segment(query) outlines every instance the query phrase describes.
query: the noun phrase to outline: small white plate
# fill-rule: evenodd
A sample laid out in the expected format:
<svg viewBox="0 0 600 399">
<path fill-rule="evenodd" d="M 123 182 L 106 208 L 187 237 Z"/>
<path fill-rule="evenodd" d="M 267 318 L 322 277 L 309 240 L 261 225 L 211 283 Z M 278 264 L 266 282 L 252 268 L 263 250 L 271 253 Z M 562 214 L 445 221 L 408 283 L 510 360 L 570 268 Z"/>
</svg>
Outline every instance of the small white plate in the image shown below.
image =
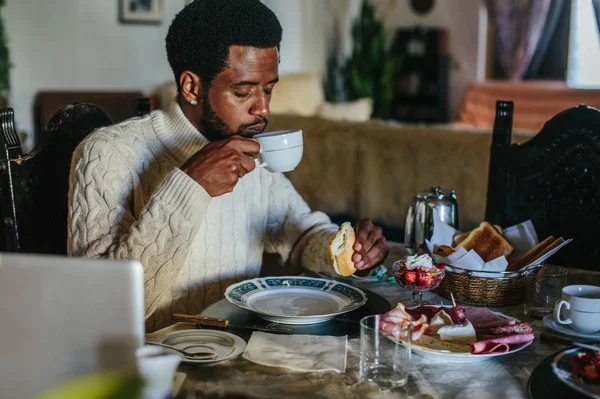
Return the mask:
<svg viewBox="0 0 600 399">
<path fill-rule="evenodd" d="M 426 335 L 420 340 L 412 343 L 412 352 L 421 356 L 438 360 L 450 362 L 478 362 L 501 356 L 509 355 L 519 351 L 530 345 L 533 341 L 513 346 L 508 352 L 502 353 L 476 354 L 470 353 L 470 344 L 462 344 L 439 340 L 436 335 Z M 501 317 L 508 319 L 514 319 L 516 323 L 521 322 L 517 319 L 498 312 L 491 312 Z M 439 308 L 441 306 L 433 305 Z"/>
<path fill-rule="evenodd" d="M 573 359 L 575 355 L 585 350 L 578 348 L 563 350 L 555 356 L 551 366 L 554 373 L 560 380 L 571 388 L 585 395 L 595 399 L 600 399 L 600 384 L 588 383 L 573 370 Z"/>
<path fill-rule="evenodd" d="M 217 358 L 206 360 L 197 360 L 186 358 L 182 353 L 165 348 L 166 351 L 171 351 L 181 356 L 182 362 L 207 364 L 220 362 L 232 359 L 243 353 L 246 347 L 246 343 L 241 337 L 224 331 L 203 329 L 196 330 L 185 330 L 168 333 L 160 342 L 174 347 L 179 349 L 183 349 L 192 345 L 199 345 L 192 349 L 187 349 L 194 354 L 194 350 L 201 351 L 213 351 L 217 354 Z"/>
<path fill-rule="evenodd" d="M 319 277 L 328 279 L 332 279 L 349 283 L 360 282 L 378 282 L 394 276 L 387 274 L 388 270 L 384 265 L 380 265 L 380 266 L 370 269 L 368 274 L 363 277 L 356 274 L 353 274 L 349 276 L 342 276 L 338 275 L 333 271 L 328 273 L 320 271 L 315 272 Z"/>
<path fill-rule="evenodd" d="M 576 338 L 588 340 L 600 340 L 600 332 L 591 334 L 589 334 L 578 332 L 572 329 L 566 325 L 562 325 L 555 322 L 552 313 L 543 318 L 544 325 L 552 330 L 561 334 Z"/>
<path fill-rule="evenodd" d="M 367 299 L 365 292 L 350 285 L 331 280 L 298 276 L 286 277 L 267 277 L 248 280 L 229 286 L 225 293 L 225 298 L 235 305 L 252 312 L 266 320 L 279 323 L 299 325 L 321 323 L 329 320 L 338 315 L 357 309 L 366 303 Z"/>
</svg>

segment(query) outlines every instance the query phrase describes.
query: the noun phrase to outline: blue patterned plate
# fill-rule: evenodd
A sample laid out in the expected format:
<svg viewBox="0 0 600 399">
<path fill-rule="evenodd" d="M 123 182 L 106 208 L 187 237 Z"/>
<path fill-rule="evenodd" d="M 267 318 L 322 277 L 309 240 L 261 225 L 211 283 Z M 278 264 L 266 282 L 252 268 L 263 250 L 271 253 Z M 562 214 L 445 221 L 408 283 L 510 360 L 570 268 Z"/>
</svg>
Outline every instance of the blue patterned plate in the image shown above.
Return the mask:
<svg viewBox="0 0 600 399">
<path fill-rule="evenodd" d="M 262 318 L 269 321 L 288 324 L 311 324 L 323 322 L 331 319 L 338 315 L 357 309 L 366 303 L 367 299 L 366 295 L 362 290 L 340 282 L 325 279 L 295 276 L 289 277 L 267 277 L 248 280 L 229 286 L 225 293 L 226 299 L 237 306 L 250 311 Z"/>
<path fill-rule="evenodd" d="M 575 355 L 582 352 L 586 352 L 586 349 L 577 348 L 572 349 L 567 349 L 556 355 L 552 363 L 552 369 L 554 373 L 560 380 L 571 388 L 583 394 L 596 399 L 600 399 L 600 384 L 588 382 L 581 377 L 574 371 L 573 362 Z"/>
</svg>

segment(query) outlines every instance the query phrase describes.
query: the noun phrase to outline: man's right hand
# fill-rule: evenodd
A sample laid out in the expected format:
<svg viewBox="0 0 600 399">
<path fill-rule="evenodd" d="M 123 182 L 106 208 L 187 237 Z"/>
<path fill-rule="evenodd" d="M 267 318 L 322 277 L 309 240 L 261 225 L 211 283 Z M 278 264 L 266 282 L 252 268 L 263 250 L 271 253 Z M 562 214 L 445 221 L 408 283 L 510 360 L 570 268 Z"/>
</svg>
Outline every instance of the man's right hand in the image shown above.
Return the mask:
<svg viewBox="0 0 600 399">
<path fill-rule="evenodd" d="M 182 165 L 181 169 L 204 188 L 210 196 L 215 197 L 227 193 L 232 192 L 239 179 L 255 168 L 254 158 L 259 154 L 260 146 L 256 140 L 237 136 L 233 136 L 223 140 L 213 141 L 196 153 Z"/>
</svg>

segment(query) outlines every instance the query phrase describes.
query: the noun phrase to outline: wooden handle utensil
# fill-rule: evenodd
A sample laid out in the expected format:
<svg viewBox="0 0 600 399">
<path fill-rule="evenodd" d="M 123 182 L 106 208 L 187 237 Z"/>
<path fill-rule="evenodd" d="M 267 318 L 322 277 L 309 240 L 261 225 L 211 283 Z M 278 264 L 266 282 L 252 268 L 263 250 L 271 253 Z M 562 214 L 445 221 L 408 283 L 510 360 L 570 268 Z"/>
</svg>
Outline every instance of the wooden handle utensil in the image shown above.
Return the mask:
<svg viewBox="0 0 600 399">
<path fill-rule="evenodd" d="M 208 317 L 197 316 L 182 314 L 173 314 L 172 316 L 174 320 L 184 322 L 186 322 L 202 326 L 208 326 L 213 327 L 224 328 L 228 327 L 229 323 L 227 319 L 214 318 Z"/>
</svg>

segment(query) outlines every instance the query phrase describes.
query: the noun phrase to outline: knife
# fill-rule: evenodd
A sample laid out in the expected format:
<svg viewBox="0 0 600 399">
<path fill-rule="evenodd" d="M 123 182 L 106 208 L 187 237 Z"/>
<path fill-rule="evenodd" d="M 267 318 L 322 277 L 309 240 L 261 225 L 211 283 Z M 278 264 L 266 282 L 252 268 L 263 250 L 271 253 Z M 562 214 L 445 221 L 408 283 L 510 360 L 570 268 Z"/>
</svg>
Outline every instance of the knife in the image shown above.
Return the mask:
<svg viewBox="0 0 600 399">
<path fill-rule="evenodd" d="M 282 332 L 287 331 L 291 331 L 291 328 L 275 325 L 268 325 L 264 326 L 256 325 L 239 325 L 231 324 L 227 319 L 181 314 L 173 314 L 172 316 L 174 320 L 194 324 L 197 326 L 204 326 L 221 328 L 225 328 L 229 327 L 247 329 L 265 331 L 278 331 Z"/>
</svg>

